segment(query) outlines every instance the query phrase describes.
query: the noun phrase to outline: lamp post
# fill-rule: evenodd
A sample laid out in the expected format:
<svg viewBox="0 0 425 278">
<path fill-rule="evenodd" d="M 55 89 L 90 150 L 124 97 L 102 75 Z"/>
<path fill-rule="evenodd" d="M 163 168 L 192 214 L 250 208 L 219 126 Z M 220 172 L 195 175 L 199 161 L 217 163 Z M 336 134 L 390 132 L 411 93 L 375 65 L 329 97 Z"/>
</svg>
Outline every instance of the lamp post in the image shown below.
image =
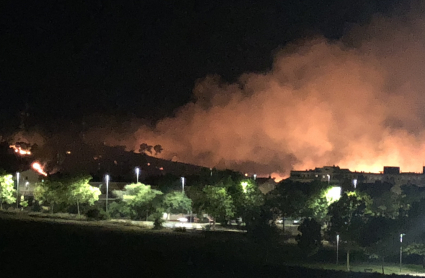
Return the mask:
<svg viewBox="0 0 425 278">
<path fill-rule="evenodd" d="M 184 193 L 184 192 L 185 178 L 183 177 L 181 177 L 182 189 L 182 193 Z"/>
<path fill-rule="evenodd" d="M 257 174 L 254 174 L 253 177 L 255 181 L 257 177 Z"/>
<path fill-rule="evenodd" d="M 108 191 L 109 181 L 109 177 L 108 173 L 105 177 L 106 183 L 106 213 L 108 213 Z"/>
<path fill-rule="evenodd" d="M 17 190 L 16 201 L 16 205 L 18 209 L 19 207 L 19 181 L 20 173 L 18 172 L 16 173 L 17 181 Z"/>
<path fill-rule="evenodd" d="M 329 186 L 330 182 L 330 176 L 331 175 L 327 174 L 328 184 Z"/>
<path fill-rule="evenodd" d="M 336 254 L 337 252 L 336 257 L 336 263 L 338 266 L 339 262 L 339 233 L 338 235 L 337 233 L 336 238 L 337 251 Z"/>
<path fill-rule="evenodd" d="M 402 269 L 402 244 L 403 236 L 406 234 L 401 233 L 400 236 L 400 273 Z"/>
<path fill-rule="evenodd" d="M 136 173 L 136 183 L 139 183 L 139 174 L 140 170 L 137 166 L 135 169 Z"/>
</svg>

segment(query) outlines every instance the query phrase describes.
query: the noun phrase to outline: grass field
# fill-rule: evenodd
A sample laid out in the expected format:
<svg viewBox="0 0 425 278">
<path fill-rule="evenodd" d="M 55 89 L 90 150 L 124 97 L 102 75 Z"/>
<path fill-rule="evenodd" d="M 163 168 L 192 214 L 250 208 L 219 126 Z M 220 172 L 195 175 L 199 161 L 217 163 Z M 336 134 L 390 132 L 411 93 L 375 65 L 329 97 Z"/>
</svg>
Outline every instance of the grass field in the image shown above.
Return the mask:
<svg viewBox="0 0 425 278">
<path fill-rule="evenodd" d="M 267 245 L 250 240 L 243 233 L 215 232 L 174 232 L 170 230 L 153 231 L 142 227 L 120 225 L 104 222 L 92 222 L 73 220 L 42 218 L 35 218 L 10 214 L 0 214 L 0 277 L 143 277 L 314 277 L 377 277 L 381 274 L 360 273 L 355 275 L 346 272 L 343 264 L 337 266 L 326 262 L 320 263 L 299 264 L 301 258 L 296 245 Z M 418 266 L 404 266 L 413 274 L 423 269 Z M 364 272 L 365 266 L 353 264 L 353 271 Z M 397 272 L 397 265 L 389 266 L 386 273 Z M 380 273 L 380 265 L 368 265 L 368 267 Z"/>
<path fill-rule="evenodd" d="M 400 275 L 406 275 L 425 276 L 425 269 L 423 269 L 421 265 L 411 265 L 413 264 L 402 265 L 401 273 L 399 264 L 384 264 L 384 273 L 387 275 L 393 275 L 391 274 Z M 378 264 L 364 263 L 354 263 L 350 265 L 350 270 L 354 272 L 363 272 L 382 273 L 382 266 Z M 344 271 L 347 269 L 345 264 L 338 264 L 340 265 L 325 263 L 327 264 L 321 263 L 299 263 L 298 266 L 301 266 L 314 269 L 322 269 Z"/>
</svg>

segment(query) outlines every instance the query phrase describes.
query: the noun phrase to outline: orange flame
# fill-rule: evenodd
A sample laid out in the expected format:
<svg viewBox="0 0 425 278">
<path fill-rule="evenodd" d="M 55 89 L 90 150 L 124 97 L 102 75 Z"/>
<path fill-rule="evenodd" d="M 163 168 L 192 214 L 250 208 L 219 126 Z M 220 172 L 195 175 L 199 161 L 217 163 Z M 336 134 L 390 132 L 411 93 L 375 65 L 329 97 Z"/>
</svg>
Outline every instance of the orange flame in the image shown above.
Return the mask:
<svg viewBox="0 0 425 278">
<path fill-rule="evenodd" d="M 32 168 L 36 171 L 42 175 L 47 176 L 47 174 L 43 169 L 40 163 L 39 162 L 36 162 L 32 163 Z"/>
<path fill-rule="evenodd" d="M 23 156 L 27 155 L 31 155 L 31 152 L 29 150 L 25 150 L 23 149 L 19 146 L 13 145 L 8 146 L 13 149 L 14 149 L 15 153 L 19 153 L 18 154 Z"/>
</svg>

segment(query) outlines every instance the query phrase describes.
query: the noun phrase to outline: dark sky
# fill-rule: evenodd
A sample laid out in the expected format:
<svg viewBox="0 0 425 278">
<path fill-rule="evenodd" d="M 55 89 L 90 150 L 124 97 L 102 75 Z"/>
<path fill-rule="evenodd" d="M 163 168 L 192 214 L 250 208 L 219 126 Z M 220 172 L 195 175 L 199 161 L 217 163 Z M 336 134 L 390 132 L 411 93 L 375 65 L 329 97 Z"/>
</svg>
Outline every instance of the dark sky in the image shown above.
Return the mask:
<svg viewBox="0 0 425 278">
<path fill-rule="evenodd" d="M 218 74 L 227 80 L 233 80 L 245 72 L 264 71 L 270 68 L 274 51 L 291 41 L 313 35 L 321 35 L 333 39 L 341 37 L 354 23 L 366 24 L 375 13 L 389 14 L 407 11 L 409 1 L 395 0 L 340 0 L 320 1 L 314 0 L 244 1 L 226 0 L 207 1 L 199 0 L 173 1 L 158 0 L 150 1 L 86 1 L 80 0 L 58 1 L 16 1 L 0 1 L 0 88 L 2 100 L 0 107 L 0 126 L 4 131 L 18 128 L 20 111 L 26 109 L 30 116 L 26 121 L 26 127 L 38 125 L 50 130 L 57 130 L 71 121 L 78 123 L 91 114 L 103 114 L 121 117 L 133 117 L 146 118 L 152 121 L 172 114 L 175 109 L 191 100 L 192 89 L 196 80 L 210 74 Z"/>
</svg>

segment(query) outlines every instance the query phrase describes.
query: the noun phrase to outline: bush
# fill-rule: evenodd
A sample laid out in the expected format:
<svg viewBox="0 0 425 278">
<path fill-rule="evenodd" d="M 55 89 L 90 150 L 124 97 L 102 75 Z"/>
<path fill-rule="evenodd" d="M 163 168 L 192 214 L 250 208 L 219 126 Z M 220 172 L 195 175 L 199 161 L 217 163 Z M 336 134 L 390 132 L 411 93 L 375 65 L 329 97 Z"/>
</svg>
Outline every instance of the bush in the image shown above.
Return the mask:
<svg viewBox="0 0 425 278">
<path fill-rule="evenodd" d="M 154 220 L 154 228 L 152 229 L 161 229 L 163 228 L 162 225 L 164 221 L 164 219 L 162 217 L 161 213 L 155 213 L 154 216 L 155 217 Z"/>
<path fill-rule="evenodd" d="M 308 257 L 316 254 L 319 249 L 322 245 L 321 240 L 322 240 L 321 235 L 321 225 L 315 220 L 310 218 L 306 218 L 301 224 L 298 228 L 298 230 L 300 233 L 296 238 L 299 247 L 304 253 Z"/>
<path fill-rule="evenodd" d="M 176 232 L 186 232 L 186 228 L 184 227 L 178 227 L 173 230 Z"/>
<path fill-rule="evenodd" d="M 110 216 L 114 218 L 131 218 L 132 214 L 131 208 L 130 208 L 128 204 L 122 201 L 118 202 L 113 202 L 109 204 L 108 209 Z"/>
<path fill-rule="evenodd" d="M 109 218 L 106 212 L 103 210 L 96 208 L 95 208 L 87 211 L 86 214 L 87 219 L 92 220 L 105 220 Z"/>
</svg>

